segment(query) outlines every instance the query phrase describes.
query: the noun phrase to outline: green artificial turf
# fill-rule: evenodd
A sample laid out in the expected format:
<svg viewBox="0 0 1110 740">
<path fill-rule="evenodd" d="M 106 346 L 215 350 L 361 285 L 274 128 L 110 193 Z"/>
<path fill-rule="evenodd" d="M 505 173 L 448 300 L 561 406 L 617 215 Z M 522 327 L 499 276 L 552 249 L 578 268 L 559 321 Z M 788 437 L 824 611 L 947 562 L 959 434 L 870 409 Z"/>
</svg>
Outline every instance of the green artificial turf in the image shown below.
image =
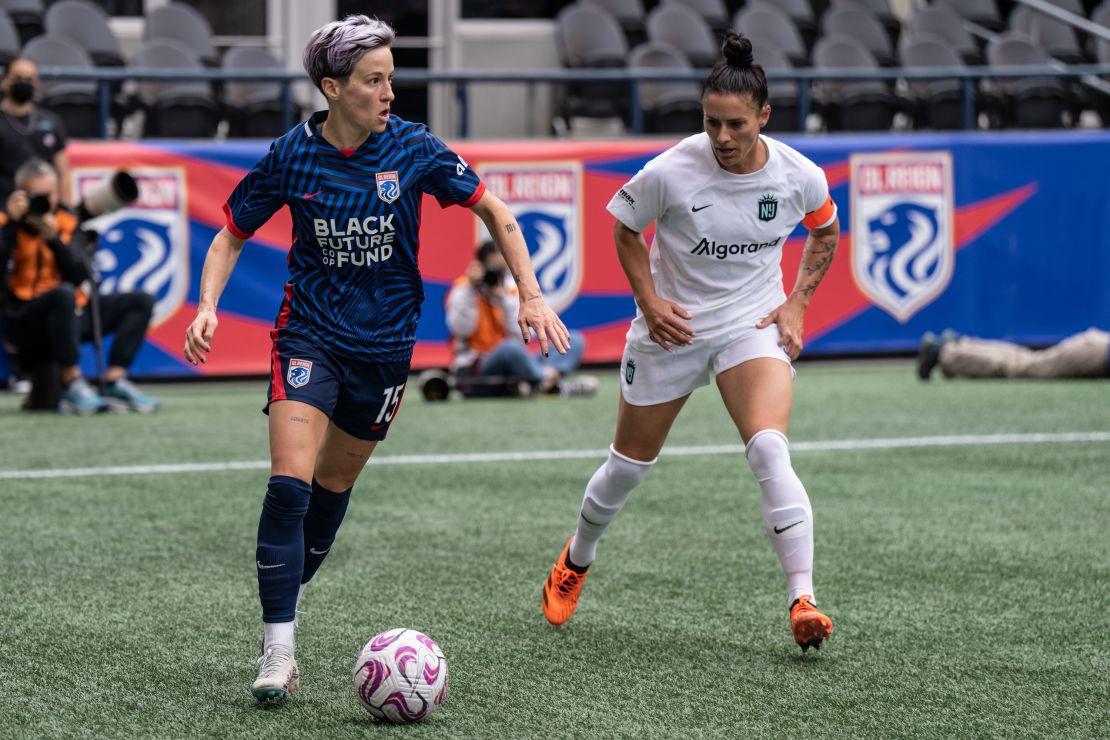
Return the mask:
<svg viewBox="0 0 1110 740">
<path fill-rule="evenodd" d="M 548 627 L 538 607 L 541 583 L 573 527 L 582 490 L 611 438 L 616 411 L 617 374 L 604 373 L 601 394 L 591 399 L 424 403 L 412 388 L 380 456 L 596 449 L 595 457 L 497 462 L 434 461 L 369 467 L 362 476 L 335 548 L 306 594 L 297 644 L 303 691 L 285 704 L 259 707 L 248 693 L 261 632 L 253 562 L 257 518 L 268 472 L 262 469 L 0 480 L 0 737 L 890 737 L 1099 737 L 1107 733 L 1110 662 L 1110 441 L 1057 442 L 795 452 L 794 463 L 813 500 L 817 538 L 816 580 L 819 601 L 835 622 L 834 636 L 819 653 L 803 657 L 789 635 L 783 577 L 760 524 L 758 489 L 740 453 L 664 456 L 603 540 L 577 615 L 563 628 Z M 960 435 L 1110 431 L 1104 382 L 917 382 L 909 362 L 800 364 L 791 440 L 798 442 Z M 0 471 L 265 460 L 264 383 L 150 387 L 165 403 L 159 414 L 78 418 L 21 414 L 15 396 L 0 396 Z M 350 675 L 359 649 L 373 634 L 393 626 L 416 627 L 436 639 L 448 657 L 451 681 L 447 702 L 421 726 L 394 728 L 374 723 L 358 703 Z M 672 431 L 672 445 L 697 446 L 739 442 L 713 387 L 697 391 Z"/>
</svg>

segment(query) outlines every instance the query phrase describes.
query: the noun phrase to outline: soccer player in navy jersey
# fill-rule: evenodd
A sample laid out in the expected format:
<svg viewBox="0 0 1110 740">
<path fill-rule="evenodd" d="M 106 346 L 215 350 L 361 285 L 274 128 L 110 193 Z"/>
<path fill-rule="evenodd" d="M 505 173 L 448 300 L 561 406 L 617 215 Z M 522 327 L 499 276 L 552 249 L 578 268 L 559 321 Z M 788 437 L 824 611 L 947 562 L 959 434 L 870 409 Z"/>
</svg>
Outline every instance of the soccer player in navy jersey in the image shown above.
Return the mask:
<svg viewBox="0 0 1110 740">
<path fill-rule="evenodd" d="M 391 116 L 394 30 L 385 23 L 354 14 L 314 31 L 304 51 L 304 67 L 329 104 L 273 143 L 268 154 L 239 183 L 226 204 L 226 225 L 212 241 L 203 269 L 197 315 L 186 333 L 184 355 L 191 364 L 204 363 L 218 326 L 216 306 L 245 241 L 284 204 L 291 210 L 294 230 L 288 261 L 290 277 L 274 328 L 268 403 L 271 473 L 259 523 L 256 562 L 264 626 L 263 653 L 252 693 L 259 699 L 285 697 L 299 689 L 299 674 L 294 655 L 294 620 L 297 601 L 334 542 L 356 478 L 395 417 L 406 384 L 424 290 L 417 264 L 420 205 L 424 192 L 436 197 L 442 206 L 462 205 L 480 216 L 505 258 L 520 293 L 519 327 L 526 343 L 534 333 L 542 351 L 568 351 L 568 330 L 543 300 L 519 227 L 506 205 L 487 190 L 467 163 L 421 125 Z"/>
</svg>

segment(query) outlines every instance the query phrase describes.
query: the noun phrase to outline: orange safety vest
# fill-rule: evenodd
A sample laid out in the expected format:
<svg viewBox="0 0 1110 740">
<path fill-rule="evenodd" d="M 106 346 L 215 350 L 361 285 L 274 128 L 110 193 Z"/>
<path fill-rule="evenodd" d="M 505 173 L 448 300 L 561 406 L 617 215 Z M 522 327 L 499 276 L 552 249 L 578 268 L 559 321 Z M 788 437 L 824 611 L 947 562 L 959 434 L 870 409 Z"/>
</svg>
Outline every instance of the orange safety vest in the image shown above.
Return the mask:
<svg viewBox="0 0 1110 740">
<path fill-rule="evenodd" d="M 8 283 L 11 293 L 20 300 L 28 301 L 58 287 L 63 280 L 53 253 L 44 239 L 19 229 L 16 246 L 11 253 L 12 269 L 8 276 Z M 66 210 L 60 210 L 55 213 L 58 235 L 63 244 L 69 244 L 78 224 L 77 218 Z M 84 306 L 87 302 L 87 296 L 80 290 L 76 290 L 76 306 Z M 0 228 L 8 223 L 7 213 L 0 213 Z"/>
</svg>

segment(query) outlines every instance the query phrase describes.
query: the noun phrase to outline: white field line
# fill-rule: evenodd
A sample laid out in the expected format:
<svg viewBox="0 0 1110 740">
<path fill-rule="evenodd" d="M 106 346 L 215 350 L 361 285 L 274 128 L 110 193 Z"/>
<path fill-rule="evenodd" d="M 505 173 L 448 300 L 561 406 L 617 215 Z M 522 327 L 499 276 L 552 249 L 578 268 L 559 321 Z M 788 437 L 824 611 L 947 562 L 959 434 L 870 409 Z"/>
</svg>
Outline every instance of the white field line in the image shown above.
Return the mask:
<svg viewBox="0 0 1110 740">
<path fill-rule="evenodd" d="M 1110 432 L 1067 432 L 1053 433 L 962 435 L 896 438 L 831 440 L 791 443 L 792 452 L 845 451 L 929 447 L 1028 444 L 1080 442 L 1110 442 Z M 264 470 L 269 468 L 269 460 L 237 461 L 25 470 L 0 470 L 0 480 L 132 475 L 167 474 L 245 470 Z M 594 449 L 590 450 L 542 450 L 534 451 L 382 456 L 370 458 L 369 465 L 428 465 L 580 459 L 603 459 L 608 450 Z M 699 446 L 666 446 L 662 452 L 661 457 L 673 457 L 707 455 L 743 454 L 744 448 L 739 444 Z"/>
</svg>

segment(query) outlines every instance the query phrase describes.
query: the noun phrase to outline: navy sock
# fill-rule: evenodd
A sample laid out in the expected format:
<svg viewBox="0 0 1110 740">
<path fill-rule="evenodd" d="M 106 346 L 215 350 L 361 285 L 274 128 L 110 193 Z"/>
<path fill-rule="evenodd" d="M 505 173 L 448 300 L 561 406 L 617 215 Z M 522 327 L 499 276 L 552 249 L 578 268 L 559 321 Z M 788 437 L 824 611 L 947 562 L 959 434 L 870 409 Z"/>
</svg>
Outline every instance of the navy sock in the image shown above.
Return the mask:
<svg viewBox="0 0 1110 740">
<path fill-rule="evenodd" d="M 333 544 L 347 509 L 352 488 L 337 493 L 324 488 L 313 479 L 310 501 L 303 525 L 304 541 L 304 565 L 300 583 L 308 583 L 317 571 Z"/>
<path fill-rule="evenodd" d="M 272 476 L 270 480 L 260 516 L 256 555 L 259 591 L 264 623 L 293 622 L 298 591 L 304 564 L 304 541 L 303 522 L 309 507 L 311 487 L 307 482 L 288 476 Z"/>
</svg>

